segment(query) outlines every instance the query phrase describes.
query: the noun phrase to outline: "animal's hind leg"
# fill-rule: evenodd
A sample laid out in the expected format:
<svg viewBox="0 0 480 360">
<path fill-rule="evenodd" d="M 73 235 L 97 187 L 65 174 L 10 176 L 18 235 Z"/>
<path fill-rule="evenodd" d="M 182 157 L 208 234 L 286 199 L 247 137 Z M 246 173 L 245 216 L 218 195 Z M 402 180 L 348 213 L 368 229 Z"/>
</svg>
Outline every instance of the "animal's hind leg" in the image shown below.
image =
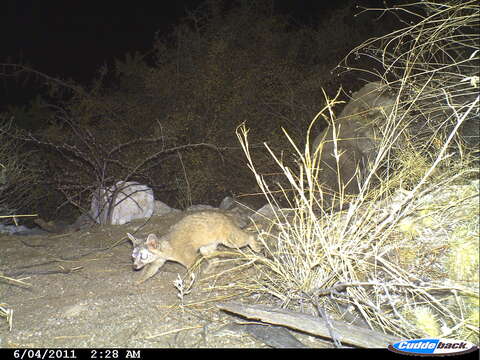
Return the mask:
<svg viewBox="0 0 480 360">
<path fill-rule="evenodd" d="M 261 250 L 261 248 L 256 236 L 252 235 L 251 234 L 249 240 L 248 244 L 253 251 L 256 252 L 260 252 Z"/>
<path fill-rule="evenodd" d="M 219 253 L 216 251 L 217 243 L 212 243 L 214 244 L 207 245 L 200 248 L 199 250 L 202 256 L 206 259 L 207 265 L 205 269 L 202 272 L 207 273 L 211 272 L 216 262 L 214 261 L 208 260 L 215 256 L 215 255 Z"/>
</svg>

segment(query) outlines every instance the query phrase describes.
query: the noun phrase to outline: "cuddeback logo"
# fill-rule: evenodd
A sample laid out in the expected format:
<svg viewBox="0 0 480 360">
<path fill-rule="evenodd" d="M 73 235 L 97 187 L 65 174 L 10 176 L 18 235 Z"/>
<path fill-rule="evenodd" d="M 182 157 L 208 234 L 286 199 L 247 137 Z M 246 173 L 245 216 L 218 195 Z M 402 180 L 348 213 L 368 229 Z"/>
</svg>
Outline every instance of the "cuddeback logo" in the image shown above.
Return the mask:
<svg viewBox="0 0 480 360">
<path fill-rule="evenodd" d="M 465 341 L 446 339 L 415 339 L 413 340 L 406 340 L 389 345 L 388 349 L 394 352 L 409 355 L 432 356 L 437 356 L 441 355 L 445 356 L 450 355 L 457 355 L 475 351 L 479 348 L 475 344 Z"/>
</svg>

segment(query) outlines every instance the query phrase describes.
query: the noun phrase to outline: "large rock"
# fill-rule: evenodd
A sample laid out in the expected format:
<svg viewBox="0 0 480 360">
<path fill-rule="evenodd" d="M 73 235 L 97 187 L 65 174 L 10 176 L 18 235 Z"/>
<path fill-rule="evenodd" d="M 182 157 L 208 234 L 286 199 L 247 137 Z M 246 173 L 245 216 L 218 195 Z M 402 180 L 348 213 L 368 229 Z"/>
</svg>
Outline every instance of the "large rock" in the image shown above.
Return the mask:
<svg viewBox="0 0 480 360">
<path fill-rule="evenodd" d="M 173 208 L 172 208 L 166 204 L 159 200 L 155 200 L 155 204 L 154 215 L 157 216 L 163 216 L 172 213 L 172 212 L 177 213 L 181 212 L 180 210 Z"/>
<path fill-rule="evenodd" d="M 99 189 L 93 194 L 91 206 L 91 216 L 98 224 L 107 224 L 118 225 L 127 223 L 135 219 L 151 217 L 155 208 L 155 204 L 153 192 L 148 186 L 140 184 L 136 182 L 126 182 L 120 181 L 109 188 L 103 188 Z"/>
<path fill-rule="evenodd" d="M 333 124 L 329 126 L 316 137 L 312 145 L 312 155 L 316 152 L 319 166 L 318 181 L 325 187 L 327 199 L 333 193 L 338 193 L 341 189 L 348 194 L 358 193 L 363 179 L 370 169 L 369 164 L 374 161 L 378 154 L 378 150 L 381 139 L 380 127 L 392 109 L 395 102 L 395 97 L 388 94 L 386 90 L 386 86 L 379 82 L 371 82 L 352 95 L 352 99 L 345 107 Z M 335 152 L 341 154 L 338 164 L 335 158 Z M 338 140 L 334 142 L 334 132 Z"/>
</svg>

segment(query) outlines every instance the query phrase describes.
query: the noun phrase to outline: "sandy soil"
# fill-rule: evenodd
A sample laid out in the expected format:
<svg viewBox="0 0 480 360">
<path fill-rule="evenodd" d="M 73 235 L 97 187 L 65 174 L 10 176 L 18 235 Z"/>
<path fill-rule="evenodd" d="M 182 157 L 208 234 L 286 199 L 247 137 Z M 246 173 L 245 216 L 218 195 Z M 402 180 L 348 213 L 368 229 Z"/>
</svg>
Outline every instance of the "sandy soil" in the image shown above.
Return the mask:
<svg viewBox="0 0 480 360">
<path fill-rule="evenodd" d="M 231 329 L 231 324 L 245 321 L 222 312 L 214 305 L 218 300 L 225 301 L 233 294 L 219 289 L 219 285 L 231 283 L 236 275 L 223 275 L 219 278 L 199 271 L 191 292 L 184 297 L 183 304 L 173 283 L 179 274 L 183 277 L 187 272 L 181 265 L 167 262 L 157 275 L 140 285 L 134 284 L 140 274 L 132 269 L 131 256 L 132 245 L 125 238 L 125 232 L 135 232 L 145 221 L 137 221 L 126 225 L 97 227 L 68 234 L 50 234 L 42 236 L 0 236 L 0 274 L 17 279 L 24 279 L 31 287 L 16 286 L 0 280 L 0 305 L 13 310 L 13 327 L 11 332 L 4 318 L 0 318 L 0 347 L 191 347 L 267 347 L 264 343 L 252 337 Z M 140 235 L 155 232 L 160 235 L 182 216 L 178 214 L 151 219 L 136 235 Z M 252 303 L 259 299 L 251 296 L 231 299 Z M 122 238 L 126 240 L 105 251 Z M 240 276 L 249 276 L 247 271 Z"/>
</svg>

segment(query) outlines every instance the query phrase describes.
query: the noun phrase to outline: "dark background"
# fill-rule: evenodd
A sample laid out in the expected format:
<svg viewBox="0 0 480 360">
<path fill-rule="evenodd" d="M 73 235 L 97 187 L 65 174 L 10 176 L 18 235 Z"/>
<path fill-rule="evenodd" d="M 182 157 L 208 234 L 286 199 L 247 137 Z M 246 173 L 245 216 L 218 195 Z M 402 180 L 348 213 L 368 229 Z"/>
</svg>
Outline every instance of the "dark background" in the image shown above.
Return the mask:
<svg viewBox="0 0 480 360">
<path fill-rule="evenodd" d="M 157 198 L 174 207 L 185 208 L 189 203 L 217 205 L 226 195 L 243 196 L 254 209 L 265 203 L 249 170 L 235 134 L 236 127 L 246 120 L 251 131 L 250 144 L 254 150 L 258 168 L 275 184 L 283 179 L 273 160 L 262 151 L 264 141 L 280 152 L 290 150 L 281 128 L 289 129 L 291 138 L 303 147 L 310 122 L 324 105 L 323 92 L 332 95 L 342 88 L 344 97 L 374 78 L 379 64 L 368 56 L 352 56 L 356 69 L 369 69 L 362 73 L 351 71 L 351 64 L 339 66 L 343 58 L 353 49 L 367 39 L 387 33 L 398 25 L 396 15 L 381 10 L 390 4 L 372 0 L 342 1 L 298 0 L 211 0 L 122 2 L 104 1 L 6 0 L 0 13 L 0 119 L 12 126 L 11 138 L 21 139 L 22 147 L 13 149 L 24 157 L 22 164 L 32 174 L 14 182 L 16 188 L 6 192 L 9 198 L 4 201 L 27 213 L 36 212 L 44 218 L 70 221 L 78 218 L 78 208 L 89 209 L 91 187 L 109 186 L 118 179 L 127 179 L 151 186 Z M 320 119 L 311 129 L 312 138 L 328 124 Z M 130 172 L 129 167 L 135 161 L 144 164 L 141 171 Z M 188 146 L 203 143 L 215 145 L 219 150 Z M 225 36 L 229 49 L 222 52 L 222 42 L 216 36 Z M 162 152 L 183 145 L 181 156 L 174 152 Z M 146 136 L 156 136 L 156 142 L 147 142 Z M 174 74 L 180 63 L 181 77 Z M 367 8 L 378 10 L 361 12 Z"/>
<path fill-rule="evenodd" d="M 0 62 L 25 63 L 37 70 L 53 77 L 70 78 L 85 85 L 94 77 L 97 70 L 104 63 L 110 64 L 113 58 L 123 58 L 125 53 L 138 51 L 144 53 L 150 50 L 156 34 L 162 36 L 171 32 L 178 21 L 203 4 L 206 0 L 186 0 L 122 2 L 100 0 L 96 1 L 18 0 L 8 0 L 3 2 L 0 18 Z M 310 25 L 329 15 L 331 9 L 352 3 L 360 7 L 382 7 L 383 1 L 367 0 L 353 1 L 349 0 L 331 1 L 307 0 L 274 0 L 273 7 L 275 12 L 289 17 L 295 26 Z M 0 105 L 25 103 L 35 93 L 4 77 L 1 90 Z M 231 1 L 233 6 L 237 1 Z"/>
</svg>

